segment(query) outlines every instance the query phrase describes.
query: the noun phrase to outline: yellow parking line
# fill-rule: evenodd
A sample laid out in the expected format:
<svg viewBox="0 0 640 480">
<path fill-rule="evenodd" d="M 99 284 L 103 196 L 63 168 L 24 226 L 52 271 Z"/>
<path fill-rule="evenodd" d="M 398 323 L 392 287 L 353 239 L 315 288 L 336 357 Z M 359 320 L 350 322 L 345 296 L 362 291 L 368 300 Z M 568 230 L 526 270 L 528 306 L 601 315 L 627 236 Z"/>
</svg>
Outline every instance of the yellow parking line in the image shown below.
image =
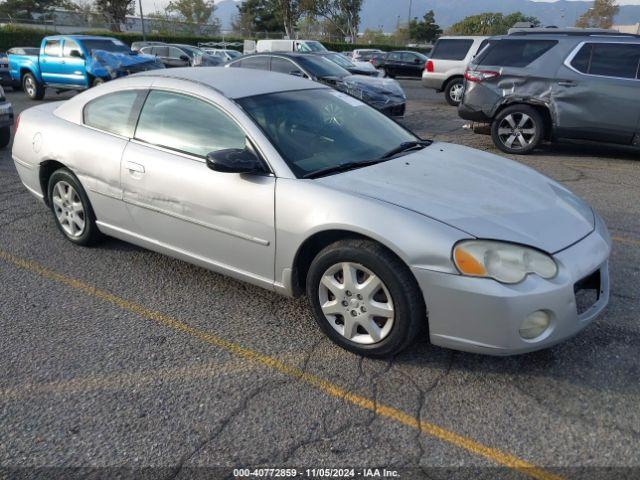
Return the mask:
<svg viewBox="0 0 640 480">
<path fill-rule="evenodd" d="M 613 236 L 612 238 L 613 240 L 618 242 L 623 243 L 634 245 L 640 245 L 640 240 L 627 238 L 623 237 Z"/>
<path fill-rule="evenodd" d="M 398 409 L 380 404 L 369 398 L 352 393 L 336 384 L 282 362 L 276 358 L 258 352 L 199 329 L 190 326 L 178 320 L 147 308 L 77 280 L 48 269 L 33 261 L 17 257 L 0 249 L 0 259 L 23 269 L 30 271 L 50 280 L 63 284 L 165 326 L 184 333 L 232 353 L 241 358 L 264 366 L 305 383 L 329 395 L 361 408 L 372 411 L 376 414 L 422 432 L 438 439 L 536 479 L 543 480 L 558 480 L 562 478 L 513 455 L 485 445 L 470 438 L 460 435 L 431 423 L 421 420 Z"/>
</svg>

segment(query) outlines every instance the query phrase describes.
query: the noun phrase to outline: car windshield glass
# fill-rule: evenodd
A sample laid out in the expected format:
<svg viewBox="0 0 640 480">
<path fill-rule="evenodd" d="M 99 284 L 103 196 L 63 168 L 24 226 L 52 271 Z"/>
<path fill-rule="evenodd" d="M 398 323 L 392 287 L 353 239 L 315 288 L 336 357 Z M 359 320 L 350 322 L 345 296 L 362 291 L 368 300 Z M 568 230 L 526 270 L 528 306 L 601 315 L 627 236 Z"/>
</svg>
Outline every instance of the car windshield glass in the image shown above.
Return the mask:
<svg viewBox="0 0 640 480">
<path fill-rule="evenodd" d="M 240 52 L 233 50 L 227 50 L 226 52 L 229 56 L 231 58 L 237 58 L 241 56 L 242 55 Z"/>
<path fill-rule="evenodd" d="M 355 65 L 346 58 L 340 54 L 336 53 L 331 53 L 333 54 L 329 54 L 325 57 L 342 67 L 346 69 L 355 67 Z"/>
<path fill-rule="evenodd" d="M 201 50 L 197 48 L 193 47 L 180 45 L 179 48 L 191 58 L 204 56 L 202 55 L 205 53 Z"/>
<path fill-rule="evenodd" d="M 298 47 L 298 51 L 306 53 L 315 52 L 324 52 L 328 50 L 319 42 L 315 41 L 305 41 L 300 43 Z"/>
<path fill-rule="evenodd" d="M 342 78 L 351 74 L 346 70 L 332 61 L 322 57 L 314 55 L 304 56 L 300 55 L 296 59 L 299 64 L 308 72 L 315 77 L 337 77 Z"/>
<path fill-rule="evenodd" d="M 301 177 L 323 170 L 346 164 L 363 163 L 380 160 L 390 151 L 406 143 L 420 141 L 417 137 L 378 111 L 347 95 L 330 89 L 315 89 L 299 91 L 282 92 L 238 99 L 240 104 L 262 129 L 287 163 L 296 176 Z"/>
<path fill-rule="evenodd" d="M 82 43 L 87 51 L 91 54 L 96 50 L 101 50 L 111 52 L 130 53 L 130 49 L 124 44 L 117 40 L 113 39 L 84 39 Z"/>
</svg>

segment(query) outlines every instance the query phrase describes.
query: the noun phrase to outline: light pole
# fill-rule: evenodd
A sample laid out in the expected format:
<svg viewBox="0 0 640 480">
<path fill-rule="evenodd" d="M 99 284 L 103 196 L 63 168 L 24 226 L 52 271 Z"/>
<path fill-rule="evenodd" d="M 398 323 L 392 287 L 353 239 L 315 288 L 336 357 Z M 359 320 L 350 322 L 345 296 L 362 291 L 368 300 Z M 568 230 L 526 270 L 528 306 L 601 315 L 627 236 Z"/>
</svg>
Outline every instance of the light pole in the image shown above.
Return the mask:
<svg viewBox="0 0 640 480">
<path fill-rule="evenodd" d="M 142 31 L 143 41 L 146 41 L 146 34 L 144 20 L 142 5 L 142 0 L 139 0 L 140 17 L 141 21 Z"/>
<path fill-rule="evenodd" d="M 407 25 L 409 26 L 410 24 L 412 8 L 412 0 L 409 0 L 408 18 L 408 21 Z"/>
</svg>

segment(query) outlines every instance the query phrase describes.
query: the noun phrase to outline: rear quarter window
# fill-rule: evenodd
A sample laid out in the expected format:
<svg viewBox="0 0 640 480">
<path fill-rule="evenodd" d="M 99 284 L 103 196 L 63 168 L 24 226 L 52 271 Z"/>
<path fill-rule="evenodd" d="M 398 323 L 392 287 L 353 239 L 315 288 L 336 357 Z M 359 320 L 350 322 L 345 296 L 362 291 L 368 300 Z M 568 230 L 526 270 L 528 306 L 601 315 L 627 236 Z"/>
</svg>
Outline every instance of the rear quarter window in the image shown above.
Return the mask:
<svg viewBox="0 0 640 480">
<path fill-rule="evenodd" d="M 431 59 L 454 60 L 463 60 L 466 56 L 473 43 L 473 39 L 447 39 L 443 40 L 439 40 L 436 44 L 431 55 Z"/>
<path fill-rule="evenodd" d="M 479 65 L 484 65 L 521 68 L 527 66 L 554 47 L 558 42 L 554 40 L 499 40 L 490 43 L 488 47 L 480 54 L 475 63 Z"/>
<path fill-rule="evenodd" d="M 83 112 L 83 120 L 84 124 L 100 130 L 128 137 L 133 137 L 137 117 L 145 92 L 130 90 L 107 94 L 90 101 L 85 106 Z"/>
</svg>

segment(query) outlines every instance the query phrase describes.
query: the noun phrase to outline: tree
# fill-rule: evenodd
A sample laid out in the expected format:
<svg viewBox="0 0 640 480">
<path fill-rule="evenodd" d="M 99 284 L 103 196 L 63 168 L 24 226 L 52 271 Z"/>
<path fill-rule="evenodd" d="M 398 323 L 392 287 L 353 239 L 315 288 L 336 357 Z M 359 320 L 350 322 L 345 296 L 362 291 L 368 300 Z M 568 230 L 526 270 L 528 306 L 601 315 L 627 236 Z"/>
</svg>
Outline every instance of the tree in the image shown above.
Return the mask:
<svg viewBox="0 0 640 480">
<path fill-rule="evenodd" d="M 421 21 L 414 19 L 409 22 L 409 35 L 411 39 L 420 42 L 433 43 L 441 33 L 442 35 L 442 29 L 435 22 L 435 15 L 433 10 L 426 12 Z"/>
<path fill-rule="evenodd" d="M 530 16 L 526 16 L 520 12 L 513 13 L 505 16 L 501 13 L 491 13 L 489 12 L 476 15 L 468 16 L 461 21 L 451 26 L 447 33 L 459 35 L 501 35 L 506 34 L 511 27 L 516 23 L 523 22 L 531 23 L 534 27 L 540 26 L 540 21 L 536 17 Z"/>
<path fill-rule="evenodd" d="M 340 32 L 346 37 L 349 37 L 354 44 L 357 38 L 360 24 L 360 11 L 362 6 L 363 0 L 303 0 L 303 9 L 307 12 L 313 15 L 323 17 L 335 27 Z"/>
<path fill-rule="evenodd" d="M 176 13 L 185 21 L 200 24 L 208 23 L 215 10 L 215 5 L 212 0 L 171 0 L 167 7 L 167 11 Z"/>
<path fill-rule="evenodd" d="M 126 22 L 126 15 L 135 13 L 135 0 L 95 0 L 95 6 L 109 24 L 112 31 L 117 32 L 121 31 L 120 25 Z"/>
<path fill-rule="evenodd" d="M 304 0 L 274 0 L 284 27 L 286 36 L 291 39 L 295 38 L 295 26 L 300 19 L 303 13 L 303 9 L 301 3 Z"/>
<path fill-rule="evenodd" d="M 603 28 L 607 29 L 612 27 L 614 18 L 617 14 L 619 10 L 619 6 L 615 4 L 615 0 L 595 0 L 593 6 L 586 11 L 576 22 L 576 27 L 585 28 Z"/>
<path fill-rule="evenodd" d="M 65 0 L 7 0 L 0 4 L 0 17 L 27 18 L 33 18 L 33 14 L 42 14 L 50 12 L 57 7 L 61 7 L 69 9 L 74 9 L 75 6 L 69 1 Z"/>
<path fill-rule="evenodd" d="M 281 32 L 283 22 L 276 5 L 273 0 L 246 0 L 237 6 L 238 10 L 238 14 L 233 23 L 233 30 L 245 36 L 251 36 L 258 32 Z"/>
</svg>

